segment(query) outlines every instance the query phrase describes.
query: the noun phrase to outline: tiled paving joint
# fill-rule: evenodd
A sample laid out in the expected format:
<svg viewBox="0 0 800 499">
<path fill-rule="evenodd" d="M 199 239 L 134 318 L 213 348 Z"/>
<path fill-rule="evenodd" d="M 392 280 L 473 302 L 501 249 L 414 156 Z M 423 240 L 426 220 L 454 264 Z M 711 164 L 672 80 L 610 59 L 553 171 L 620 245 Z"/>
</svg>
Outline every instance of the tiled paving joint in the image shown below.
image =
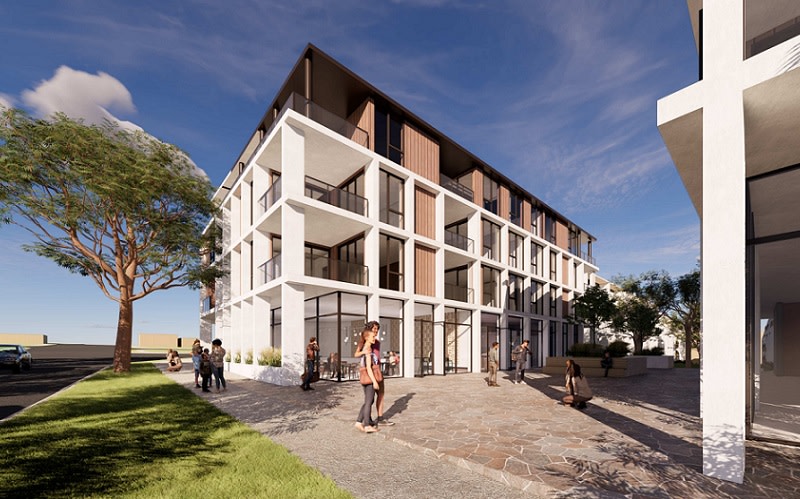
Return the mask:
<svg viewBox="0 0 800 499">
<path fill-rule="evenodd" d="M 583 412 L 556 403 L 562 392 L 563 378 L 547 376 L 537 372 L 528 373 L 525 384 L 513 385 L 505 374 L 499 389 L 487 387 L 482 374 L 466 374 L 408 379 L 388 378 L 385 414 L 398 424 L 375 433 L 395 449 L 401 446 L 489 478 L 530 495 L 542 497 L 748 497 L 800 497 L 800 473 L 797 468 L 800 449 L 748 442 L 746 483 L 740 485 L 702 476 L 701 422 L 699 416 L 699 371 L 675 368 L 630 378 L 589 378 L 596 397 Z M 358 384 L 319 382 L 314 392 L 302 392 L 298 387 L 277 387 L 249 380 L 235 380 L 226 394 L 212 394 L 208 400 L 279 443 L 289 433 L 300 450 L 308 446 L 308 457 L 298 453 L 307 462 L 334 443 L 321 441 L 333 432 L 348 432 L 345 442 L 358 447 L 358 438 L 376 438 L 372 435 L 360 435 L 352 426 L 363 398 Z M 306 426 L 321 433 L 304 437 L 313 441 L 302 445 L 296 443 Z M 178 381 L 193 386 L 191 378 L 180 376 Z M 385 480 L 394 481 L 390 469 Z M 476 493 L 465 497 L 490 497 Z M 426 470 L 419 469 L 419 476 L 426 477 Z"/>
</svg>

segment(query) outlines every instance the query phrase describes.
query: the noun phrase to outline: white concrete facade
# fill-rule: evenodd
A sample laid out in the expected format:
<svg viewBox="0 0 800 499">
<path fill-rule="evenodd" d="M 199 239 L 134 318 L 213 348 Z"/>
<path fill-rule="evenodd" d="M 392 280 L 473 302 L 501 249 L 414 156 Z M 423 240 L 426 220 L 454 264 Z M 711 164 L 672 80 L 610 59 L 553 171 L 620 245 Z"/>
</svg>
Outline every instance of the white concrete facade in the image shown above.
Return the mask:
<svg viewBox="0 0 800 499">
<path fill-rule="evenodd" d="M 769 283 L 756 284 L 757 267 L 750 271 L 752 282 L 747 281 L 748 218 L 747 179 L 795 165 L 800 159 L 796 138 L 800 125 L 797 115 L 800 77 L 797 54 L 800 42 L 792 27 L 800 17 L 800 3 L 781 0 L 750 1 L 740 0 L 687 0 L 701 62 L 702 80 L 658 101 L 658 124 L 661 134 L 701 219 L 702 339 L 702 371 L 701 414 L 703 421 L 703 465 L 705 474 L 741 484 L 745 463 L 745 440 L 752 403 L 755 376 L 748 376 L 748 356 L 756 358 L 761 342 L 748 337 L 748 306 L 754 318 L 766 317 L 758 290 Z M 754 305 L 748 305 L 748 288 L 752 291 Z"/>
<path fill-rule="evenodd" d="M 331 340 L 322 358 L 337 349 L 342 361 L 352 356 L 352 341 L 365 320 L 382 320 L 388 317 L 402 329 L 394 332 L 392 349 L 400 352 L 401 365 L 398 374 L 409 378 L 419 374 L 423 361 L 429 375 L 482 371 L 487 337 L 480 332 L 487 317 L 497 317 L 492 335 L 500 340 L 506 358 L 511 355 L 506 328 L 509 321 L 515 323 L 520 337 L 535 340 L 540 363 L 550 350 L 560 353 L 574 341 L 572 324 L 567 335 L 561 335 L 568 321 L 569 301 L 593 283 L 597 269 L 589 252 L 565 249 L 566 240 L 555 243 L 508 219 L 501 209 L 487 210 L 423 174 L 408 168 L 347 136 L 338 125 L 346 125 L 347 114 L 335 117 L 312 100 L 292 93 L 288 99 L 279 94 L 279 104 L 267 127 L 261 127 L 215 195 L 222 205 L 223 251 L 216 259 L 227 265 L 230 274 L 200 296 L 208 302 L 201 310 L 201 338 L 219 337 L 232 356 L 257 358 L 260 350 L 278 345 L 282 352 L 282 382 L 299 384 L 299 378 L 284 374 L 303 372 L 304 347 L 310 335 L 320 337 L 323 304 L 308 301 L 342 292 L 352 311 L 326 330 Z M 384 175 L 391 175 L 402 185 L 401 222 L 389 224 L 381 211 L 385 208 Z M 484 221 L 500 226 L 499 254 L 483 255 L 481 244 Z M 363 253 L 341 269 L 359 274 L 353 280 L 333 275 L 331 267 L 342 264 L 340 254 L 354 240 Z M 483 268 L 498 270 L 496 298 L 491 304 L 483 304 Z M 386 240 L 400 241 L 399 275 L 387 277 Z M 463 248 L 448 242 L 447 225 L 461 221 L 470 244 Z M 509 308 L 509 280 L 520 278 L 519 306 Z M 453 290 L 445 282 L 445 272 L 464 268 L 463 281 Z M 435 228 L 428 236 L 422 232 L 417 210 L 426 210 Z M 594 240 L 561 217 L 558 222 L 576 234 L 578 245 Z M 419 249 L 432 255 L 432 276 L 421 268 Z M 313 269 L 313 251 L 327 252 L 325 269 Z M 509 254 L 509 237 L 519 236 L 516 261 Z M 328 195 L 317 195 L 309 182 L 327 183 Z M 419 189 L 433 198 L 431 205 L 420 204 Z M 423 126 L 406 112 L 405 125 Z M 532 304 L 531 287 L 542 304 L 539 310 Z M 551 321 L 557 334 L 553 346 L 548 333 Z M 448 139 L 428 133 L 441 148 Z M 533 244 L 543 247 L 542 255 L 532 255 Z M 311 48 L 315 62 L 327 57 Z M 420 315 L 419 309 L 431 306 L 433 313 Z M 431 331 L 424 341 L 419 335 L 427 326 Z M 358 196 L 345 191 L 357 184 Z M 419 284 L 420 278 L 432 285 L 430 290 Z M 279 328 L 273 318 L 276 309 L 280 316 Z M 303 106 L 315 106 L 312 112 L 303 112 Z M 290 80 L 303 65 L 302 57 Z M 550 269 L 551 252 L 557 265 Z M 389 99 L 375 91 L 375 99 Z M 385 279 L 400 279 L 389 286 Z M 539 261 L 534 272 L 532 259 Z"/>
</svg>

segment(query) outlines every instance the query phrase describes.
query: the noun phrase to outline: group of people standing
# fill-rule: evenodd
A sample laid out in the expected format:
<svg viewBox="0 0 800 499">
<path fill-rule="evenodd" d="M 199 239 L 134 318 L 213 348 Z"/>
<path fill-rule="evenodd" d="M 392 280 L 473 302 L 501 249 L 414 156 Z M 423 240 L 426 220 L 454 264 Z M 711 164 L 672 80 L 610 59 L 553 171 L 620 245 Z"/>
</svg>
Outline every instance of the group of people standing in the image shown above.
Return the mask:
<svg viewBox="0 0 800 499">
<path fill-rule="evenodd" d="M 212 374 L 215 379 L 216 388 L 216 392 L 226 391 L 226 381 L 224 375 L 224 364 L 226 351 L 222 346 L 222 341 L 218 338 L 212 341 L 212 347 L 210 351 L 207 347 L 203 348 L 199 339 L 195 340 L 192 347 L 192 357 L 195 376 L 195 388 L 201 388 L 203 392 L 210 392 Z M 198 382 L 202 379 L 202 385 Z"/>
<path fill-rule="evenodd" d="M 511 383 L 517 384 L 521 384 L 524 378 L 525 371 L 529 357 L 533 355 L 530 349 L 530 345 L 529 340 L 525 340 L 512 350 L 512 361 L 515 362 L 515 376 Z M 498 387 L 497 378 L 497 374 L 499 367 L 499 342 L 493 342 L 488 354 L 488 364 L 489 378 L 488 385 L 491 387 Z"/>
</svg>

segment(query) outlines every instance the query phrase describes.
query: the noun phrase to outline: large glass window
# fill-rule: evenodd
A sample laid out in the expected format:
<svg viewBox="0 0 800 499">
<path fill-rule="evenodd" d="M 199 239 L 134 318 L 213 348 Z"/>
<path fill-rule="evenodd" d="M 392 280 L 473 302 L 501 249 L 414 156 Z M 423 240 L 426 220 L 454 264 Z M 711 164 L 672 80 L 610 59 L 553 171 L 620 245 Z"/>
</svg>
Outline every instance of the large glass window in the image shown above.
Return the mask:
<svg viewBox="0 0 800 499">
<path fill-rule="evenodd" d="M 568 340 L 569 324 L 567 323 L 562 323 L 562 355 L 567 355 L 568 347 Z"/>
<path fill-rule="evenodd" d="M 472 325 L 471 312 L 467 310 L 449 307 L 445 307 L 445 319 L 444 323 L 445 333 L 444 337 L 445 341 L 445 346 L 444 350 L 445 354 L 444 364 L 445 368 L 445 374 L 454 373 L 466 373 L 471 371 L 471 345 Z"/>
<path fill-rule="evenodd" d="M 359 362 L 354 353 L 366 320 L 367 296 L 341 292 L 336 292 L 305 300 L 305 343 L 312 336 L 316 337 L 320 346 L 320 371 L 323 378 L 338 380 L 357 380 Z"/>
<path fill-rule="evenodd" d="M 281 337 L 282 330 L 281 326 L 282 322 L 281 308 L 280 307 L 271 310 L 271 318 L 270 322 L 271 328 L 271 346 L 276 349 L 281 349 L 282 340 L 282 335 Z"/>
<path fill-rule="evenodd" d="M 494 342 L 499 342 L 499 324 L 500 316 L 493 314 L 481 313 L 481 372 L 488 372 L 488 352 Z"/>
<path fill-rule="evenodd" d="M 535 206 L 531 206 L 531 225 L 530 230 L 536 237 L 541 237 L 540 228 L 541 227 L 540 222 L 540 218 L 541 212 L 539 208 Z"/>
<path fill-rule="evenodd" d="M 469 279 L 468 264 L 460 267 L 449 269 L 445 271 L 445 298 L 447 299 L 470 303 L 472 302 L 472 291 L 468 284 Z"/>
<path fill-rule="evenodd" d="M 498 194 L 499 190 L 498 183 L 484 174 L 483 181 L 483 208 L 495 214 L 498 214 Z"/>
<path fill-rule="evenodd" d="M 512 311 L 522 311 L 523 307 L 524 278 L 513 274 L 509 274 L 508 279 L 508 304 L 507 308 Z"/>
<path fill-rule="evenodd" d="M 509 221 L 520 227 L 522 226 L 522 213 L 523 197 L 516 193 L 511 192 L 509 198 L 510 203 L 509 208 Z"/>
<path fill-rule="evenodd" d="M 549 321 L 549 335 L 548 340 L 549 346 L 548 351 L 549 349 L 549 356 L 557 356 L 557 321 Z"/>
<path fill-rule="evenodd" d="M 403 227 L 404 208 L 403 181 L 402 179 L 381 169 L 380 174 L 380 221 L 400 228 Z"/>
<path fill-rule="evenodd" d="M 375 112 L 374 135 L 375 152 L 383 156 L 388 158 L 398 164 L 402 165 L 403 154 L 402 139 L 402 121 L 398 118 L 383 110 L 376 108 Z"/>
<path fill-rule="evenodd" d="M 500 226 L 487 220 L 482 220 L 482 256 L 492 259 L 496 261 L 500 261 Z"/>
<path fill-rule="evenodd" d="M 532 354 L 531 367 L 541 367 L 542 358 L 541 354 L 542 350 L 543 332 L 543 321 L 538 319 L 531 319 L 530 324 L 530 341 Z"/>
<path fill-rule="evenodd" d="M 380 317 L 379 321 L 381 325 L 378 338 L 382 353 L 382 369 L 385 376 L 402 376 L 403 372 L 402 365 L 402 360 L 405 354 L 403 350 L 403 301 L 384 298 L 380 298 Z"/>
<path fill-rule="evenodd" d="M 530 313 L 540 315 L 544 314 L 543 313 L 542 295 L 543 285 L 538 282 L 532 279 L 531 278 L 530 293 Z"/>
<path fill-rule="evenodd" d="M 500 307 L 500 271 L 491 267 L 483 266 L 482 269 L 482 304 L 486 306 L 496 307 Z"/>
<path fill-rule="evenodd" d="M 557 281 L 557 256 L 556 252 L 551 249 L 549 255 L 549 277 L 551 281 Z"/>
<path fill-rule="evenodd" d="M 506 353 L 506 362 L 509 367 L 515 367 L 511 360 L 511 354 L 514 348 L 520 345 L 523 340 L 523 319 L 520 317 L 509 316 L 507 320 L 507 338 L 505 351 Z"/>
<path fill-rule="evenodd" d="M 552 214 L 545 212 L 544 223 L 545 221 L 545 239 L 551 243 L 556 244 L 556 219 Z"/>
<path fill-rule="evenodd" d="M 548 293 L 549 297 L 549 315 L 552 317 L 557 317 L 557 288 L 551 286 Z"/>
<path fill-rule="evenodd" d="M 420 303 L 415 303 L 415 349 L 414 353 L 415 357 L 415 376 L 422 376 L 433 374 L 433 357 L 434 353 L 433 344 L 433 317 L 434 309 L 433 305 Z"/>
<path fill-rule="evenodd" d="M 508 236 L 509 240 L 509 260 L 508 262 L 509 266 L 522 270 L 523 268 L 523 246 L 524 238 L 521 236 L 510 231 Z"/>
<path fill-rule="evenodd" d="M 381 288 L 399 291 L 404 291 L 403 279 L 404 275 L 404 259 L 403 252 L 404 244 L 403 240 L 382 234 L 380 236 L 380 256 L 379 285 Z"/>
<path fill-rule="evenodd" d="M 543 257 L 544 247 L 536 243 L 531 242 L 531 273 L 542 278 L 543 274 Z"/>
</svg>

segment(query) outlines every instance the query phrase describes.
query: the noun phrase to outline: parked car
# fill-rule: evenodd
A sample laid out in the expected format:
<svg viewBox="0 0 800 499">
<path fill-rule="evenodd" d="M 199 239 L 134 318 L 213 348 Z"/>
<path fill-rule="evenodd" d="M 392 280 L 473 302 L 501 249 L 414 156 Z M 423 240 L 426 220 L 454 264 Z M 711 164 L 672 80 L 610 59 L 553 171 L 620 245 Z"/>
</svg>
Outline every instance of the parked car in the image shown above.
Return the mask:
<svg viewBox="0 0 800 499">
<path fill-rule="evenodd" d="M 14 373 L 19 373 L 23 368 L 27 370 L 31 369 L 32 365 L 32 356 L 22 345 L 0 344 L 0 367 L 10 367 Z"/>
</svg>

